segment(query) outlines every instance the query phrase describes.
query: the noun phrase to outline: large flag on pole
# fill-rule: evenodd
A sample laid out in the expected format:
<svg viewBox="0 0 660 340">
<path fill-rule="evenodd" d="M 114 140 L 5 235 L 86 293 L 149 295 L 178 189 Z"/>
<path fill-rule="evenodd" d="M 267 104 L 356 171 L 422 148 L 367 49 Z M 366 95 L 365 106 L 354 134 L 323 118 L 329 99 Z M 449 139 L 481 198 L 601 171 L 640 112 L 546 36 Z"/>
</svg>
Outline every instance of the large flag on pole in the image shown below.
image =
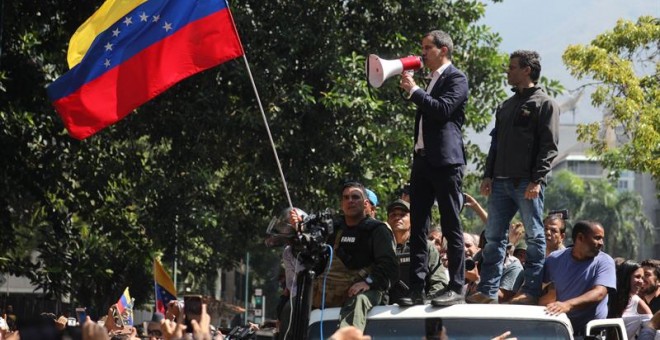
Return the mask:
<svg viewBox="0 0 660 340">
<path fill-rule="evenodd" d="M 76 32 L 71 39 L 68 60 L 71 69 L 46 88 L 48 95 L 62 119 L 70 135 L 78 139 L 83 139 L 120 120 L 133 110 L 188 76 L 243 55 L 243 50 L 227 4 L 225 0 L 107 0 Z"/>
<path fill-rule="evenodd" d="M 154 260 L 154 266 L 153 270 L 154 274 L 155 294 L 156 300 L 156 310 L 161 313 L 165 314 L 167 305 L 170 301 L 176 300 L 177 296 L 173 281 L 164 269 L 161 264 L 159 260 Z"/>
</svg>

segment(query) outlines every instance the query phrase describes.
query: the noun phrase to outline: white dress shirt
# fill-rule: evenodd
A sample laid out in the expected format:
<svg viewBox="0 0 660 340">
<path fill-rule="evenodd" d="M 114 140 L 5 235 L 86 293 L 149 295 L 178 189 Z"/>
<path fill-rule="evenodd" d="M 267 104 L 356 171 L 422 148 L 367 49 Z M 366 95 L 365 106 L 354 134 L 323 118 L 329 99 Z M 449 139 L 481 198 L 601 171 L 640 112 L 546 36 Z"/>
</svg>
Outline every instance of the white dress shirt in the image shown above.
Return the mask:
<svg viewBox="0 0 660 340">
<path fill-rule="evenodd" d="M 427 93 L 430 93 L 433 87 L 442 74 L 451 64 L 451 62 L 442 65 L 436 70 L 432 72 L 431 76 L 431 80 L 426 90 Z M 414 149 L 416 151 L 424 148 L 422 124 L 423 117 L 420 117 L 418 134 L 416 143 Z M 409 92 L 410 96 L 421 87 L 414 85 Z"/>
</svg>

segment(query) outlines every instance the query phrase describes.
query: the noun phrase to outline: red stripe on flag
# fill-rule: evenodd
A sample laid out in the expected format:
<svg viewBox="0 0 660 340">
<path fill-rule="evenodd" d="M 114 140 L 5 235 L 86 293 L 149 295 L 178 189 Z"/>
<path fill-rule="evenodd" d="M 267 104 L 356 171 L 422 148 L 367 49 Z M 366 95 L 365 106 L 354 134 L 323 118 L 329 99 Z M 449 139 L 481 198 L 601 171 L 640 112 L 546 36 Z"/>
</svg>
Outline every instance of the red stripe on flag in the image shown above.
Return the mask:
<svg viewBox="0 0 660 340">
<path fill-rule="evenodd" d="M 158 95 L 179 81 L 194 74 L 242 55 L 243 51 L 229 12 L 225 9 L 189 24 L 172 35 L 149 47 L 125 62 L 85 85 L 70 95 L 53 102 L 71 136 L 78 139 L 83 139 L 120 120 L 137 107 Z"/>
</svg>

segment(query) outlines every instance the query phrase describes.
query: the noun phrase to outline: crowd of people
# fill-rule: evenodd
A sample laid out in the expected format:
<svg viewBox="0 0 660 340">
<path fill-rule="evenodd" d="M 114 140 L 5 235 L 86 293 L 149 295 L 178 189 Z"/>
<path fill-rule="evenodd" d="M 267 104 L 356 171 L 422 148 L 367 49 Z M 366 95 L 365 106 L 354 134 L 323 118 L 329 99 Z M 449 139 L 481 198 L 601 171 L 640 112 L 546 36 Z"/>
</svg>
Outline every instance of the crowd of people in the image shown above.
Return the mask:
<svg viewBox="0 0 660 340">
<path fill-rule="evenodd" d="M 379 202 L 376 193 L 357 182 L 346 182 L 340 190 L 341 215 L 324 241 L 330 249 L 328 266 L 313 284 L 311 305 L 315 308 L 340 307 L 339 329 L 333 339 L 363 338 L 368 313 L 374 306 L 395 303 L 403 307 L 424 304 L 440 307 L 463 303 L 508 303 L 544 306 L 549 315 L 567 314 L 576 335 L 583 335 L 587 321 L 609 317 L 624 318 L 629 338 L 653 338 L 660 326 L 660 261 L 651 259 L 638 263 L 631 260 L 615 259 L 603 251 L 605 228 L 597 221 L 577 221 L 571 226 L 571 246 L 565 246 L 568 215 L 563 212 L 553 212 L 544 217 L 544 192 L 551 165 L 558 152 L 559 105 L 538 85 L 541 72 L 540 55 L 535 51 L 517 50 L 510 55 L 506 78 L 514 93 L 495 109 L 495 122 L 480 191 L 489 200 L 486 208 L 462 190 L 463 173 L 467 162 L 462 133 L 469 93 L 467 76 L 452 63 L 453 41 L 447 32 L 433 30 L 421 37 L 423 65 L 431 72 L 428 86 L 423 89 L 409 72 L 402 73 L 399 86 L 409 101 L 416 106 L 410 183 L 401 196 L 386 206 L 386 222 L 376 219 Z M 286 281 L 284 296 L 278 309 L 281 338 L 288 339 L 293 299 L 300 294 L 295 278 L 304 268 L 292 247 L 290 230 L 298 230 L 306 213 L 294 207 L 284 213 L 286 232 L 275 229 L 287 240 L 283 255 Z M 222 333 L 214 332 L 204 306 L 202 314 L 185 326 L 180 305 L 169 306 L 166 315 L 156 315 L 142 336 L 157 339 L 179 339 L 189 334 L 196 339 L 222 338 Z M 84 339 L 137 339 L 137 329 L 116 323 L 116 308 L 111 307 L 106 318 L 97 322 L 86 318 L 80 334 Z M 483 232 L 478 235 L 463 232 L 459 216 L 464 208 L 473 210 L 484 222 Z M 45 314 L 43 319 L 55 335 L 69 330 L 66 320 Z M 17 339 L 19 334 L 10 330 L 11 317 L 0 318 L 0 339 Z M 437 205 L 440 223 L 432 223 L 432 210 Z M 35 335 L 27 328 L 19 332 L 22 340 Z M 37 338 L 50 338 L 39 332 Z M 521 221 L 512 221 L 517 214 Z"/>
<path fill-rule="evenodd" d="M 544 216 L 544 193 L 552 162 L 558 153 L 559 106 L 538 84 L 541 72 L 540 56 L 536 51 L 518 50 L 510 55 L 506 78 L 514 93 L 495 109 L 495 122 L 480 191 L 489 200 L 486 209 L 462 190 L 462 179 L 466 161 L 461 132 L 469 90 L 466 75 L 452 64 L 453 41 L 445 31 L 430 31 L 421 38 L 423 64 L 431 71 L 429 85 L 422 89 L 408 71 L 402 74 L 399 86 L 416 108 L 414 132 L 414 148 L 409 185 L 404 195 L 387 205 L 387 221 L 375 220 L 378 201 L 375 193 L 357 182 L 345 183 L 340 194 L 342 216 L 326 242 L 334 251 L 334 259 L 324 278 L 330 291 L 320 290 L 321 282 L 316 285 L 313 307 L 318 308 L 325 297 L 325 307 L 341 307 L 340 327 L 353 326 L 364 331 L 367 313 L 374 305 L 392 303 L 404 306 L 430 303 L 439 307 L 462 303 L 508 303 L 544 306 L 549 315 L 567 314 L 577 335 L 583 335 L 587 321 L 609 316 L 625 317 L 630 337 L 640 334 L 643 329 L 654 332 L 657 327 L 657 301 L 660 290 L 657 279 L 659 267 L 655 260 L 645 260 L 647 268 L 627 260 L 615 265 L 614 259 L 603 251 L 605 228 L 597 221 L 577 221 L 572 227 L 572 246 L 565 246 L 568 211 L 554 211 Z M 459 215 L 464 208 L 472 209 L 485 222 L 481 235 L 463 233 Z M 436 204 L 440 215 L 439 224 L 433 224 L 431 211 Z M 290 224 L 294 227 L 301 217 L 292 213 Z M 517 214 L 521 221 L 512 221 Z"/>
<path fill-rule="evenodd" d="M 464 233 L 465 281 L 460 294 L 468 296 L 467 303 L 520 303 L 545 306 L 548 314 L 555 315 L 567 313 L 576 335 L 583 335 L 587 321 L 600 318 L 620 317 L 624 319 L 630 339 L 644 332 L 655 332 L 660 321 L 660 260 L 648 259 L 639 264 L 630 260 L 617 259 L 618 263 L 602 250 L 605 234 L 604 228 L 596 221 L 577 221 L 572 227 L 571 246 L 564 245 L 568 221 L 566 211 L 551 212 L 543 219 L 544 237 L 550 251 L 546 254 L 542 274 L 542 291 L 537 301 L 512 301 L 513 297 L 519 296 L 525 279 L 523 267 L 526 262 L 524 228 L 515 220 L 509 227 L 506 251 L 496 300 L 471 301 L 469 297 L 479 293 L 477 288 L 481 280 L 487 239 L 481 234 Z M 378 259 L 383 275 L 372 273 L 360 276 L 358 266 L 353 268 L 353 274 L 333 266 L 327 273 L 332 277 L 342 273 L 344 281 L 343 286 L 334 286 L 332 279 L 327 285 L 332 287 L 332 302 L 324 307 L 342 307 L 340 327 L 352 325 L 364 331 L 368 311 L 375 305 L 398 303 L 397 296 L 407 295 L 410 285 L 406 280 L 410 259 L 408 241 L 411 227 L 409 203 L 400 197 L 386 206 L 387 222 L 378 222 L 365 212 L 376 207 L 367 197 L 365 189 L 358 183 L 352 182 L 345 185 L 341 199 L 344 213 L 352 211 L 355 217 L 352 223 L 377 223 L 381 229 L 378 241 L 371 239 L 368 232 L 355 238 L 351 236 L 343 241 L 348 243 L 363 242 L 355 247 L 367 252 L 359 254 L 344 247 L 341 242 L 333 243 L 338 253 L 346 252 L 334 261 L 342 262 L 341 256 L 357 255 L 365 261 Z M 430 255 L 428 265 L 429 275 L 424 288 L 427 297 L 423 303 L 432 303 L 432 299 L 448 287 L 449 279 L 446 241 L 438 227 L 432 227 L 426 243 Z M 489 214 L 471 195 L 465 194 L 465 207 L 474 211 L 486 224 Z M 395 267 L 392 263 L 395 257 L 399 276 L 397 277 L 384 267 Z M 382 249 L 375 255 L 369 252 L 374 246 L 377 241 Z M 367 277 L 378 277 L 378 285 L 368 283 Z M 359 229 L 354 229 L 351 234 L 339 234 L 340 239 L 345 235 L 354 235 Z M 392 252 L 382 245 L 391 242 Z M 319 298 L 313 306 L 319 309 Z M 389 285 L 382 283 L 390 279 Z"/>
</svg>

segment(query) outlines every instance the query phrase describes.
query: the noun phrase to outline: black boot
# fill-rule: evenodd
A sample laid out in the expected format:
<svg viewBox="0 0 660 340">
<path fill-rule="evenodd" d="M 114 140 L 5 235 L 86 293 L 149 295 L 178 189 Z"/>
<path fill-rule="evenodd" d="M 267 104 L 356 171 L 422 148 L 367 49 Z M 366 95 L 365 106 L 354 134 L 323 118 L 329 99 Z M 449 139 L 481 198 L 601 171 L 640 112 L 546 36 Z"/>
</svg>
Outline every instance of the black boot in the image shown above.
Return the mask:
<svg viewBox="0 0 660 340">
<path fill-rule="evenodd" d="M 400 298 L 397 302 L 398 302 L 399 306 L 406 307 L 406 306 L 421 305 L 426 303 L 426 296 L 423 289 L 411 289 L 407 297 Z"/>
<path fill-rule="evenodd" d="M 433 306 L 448 306 L 457 304 L 461 304 L 465 303 L 465 297 L 460 293 L 458 293 L 448 288 L 444 293 L 433 299 L 431 302 Z"/>
</svg>

